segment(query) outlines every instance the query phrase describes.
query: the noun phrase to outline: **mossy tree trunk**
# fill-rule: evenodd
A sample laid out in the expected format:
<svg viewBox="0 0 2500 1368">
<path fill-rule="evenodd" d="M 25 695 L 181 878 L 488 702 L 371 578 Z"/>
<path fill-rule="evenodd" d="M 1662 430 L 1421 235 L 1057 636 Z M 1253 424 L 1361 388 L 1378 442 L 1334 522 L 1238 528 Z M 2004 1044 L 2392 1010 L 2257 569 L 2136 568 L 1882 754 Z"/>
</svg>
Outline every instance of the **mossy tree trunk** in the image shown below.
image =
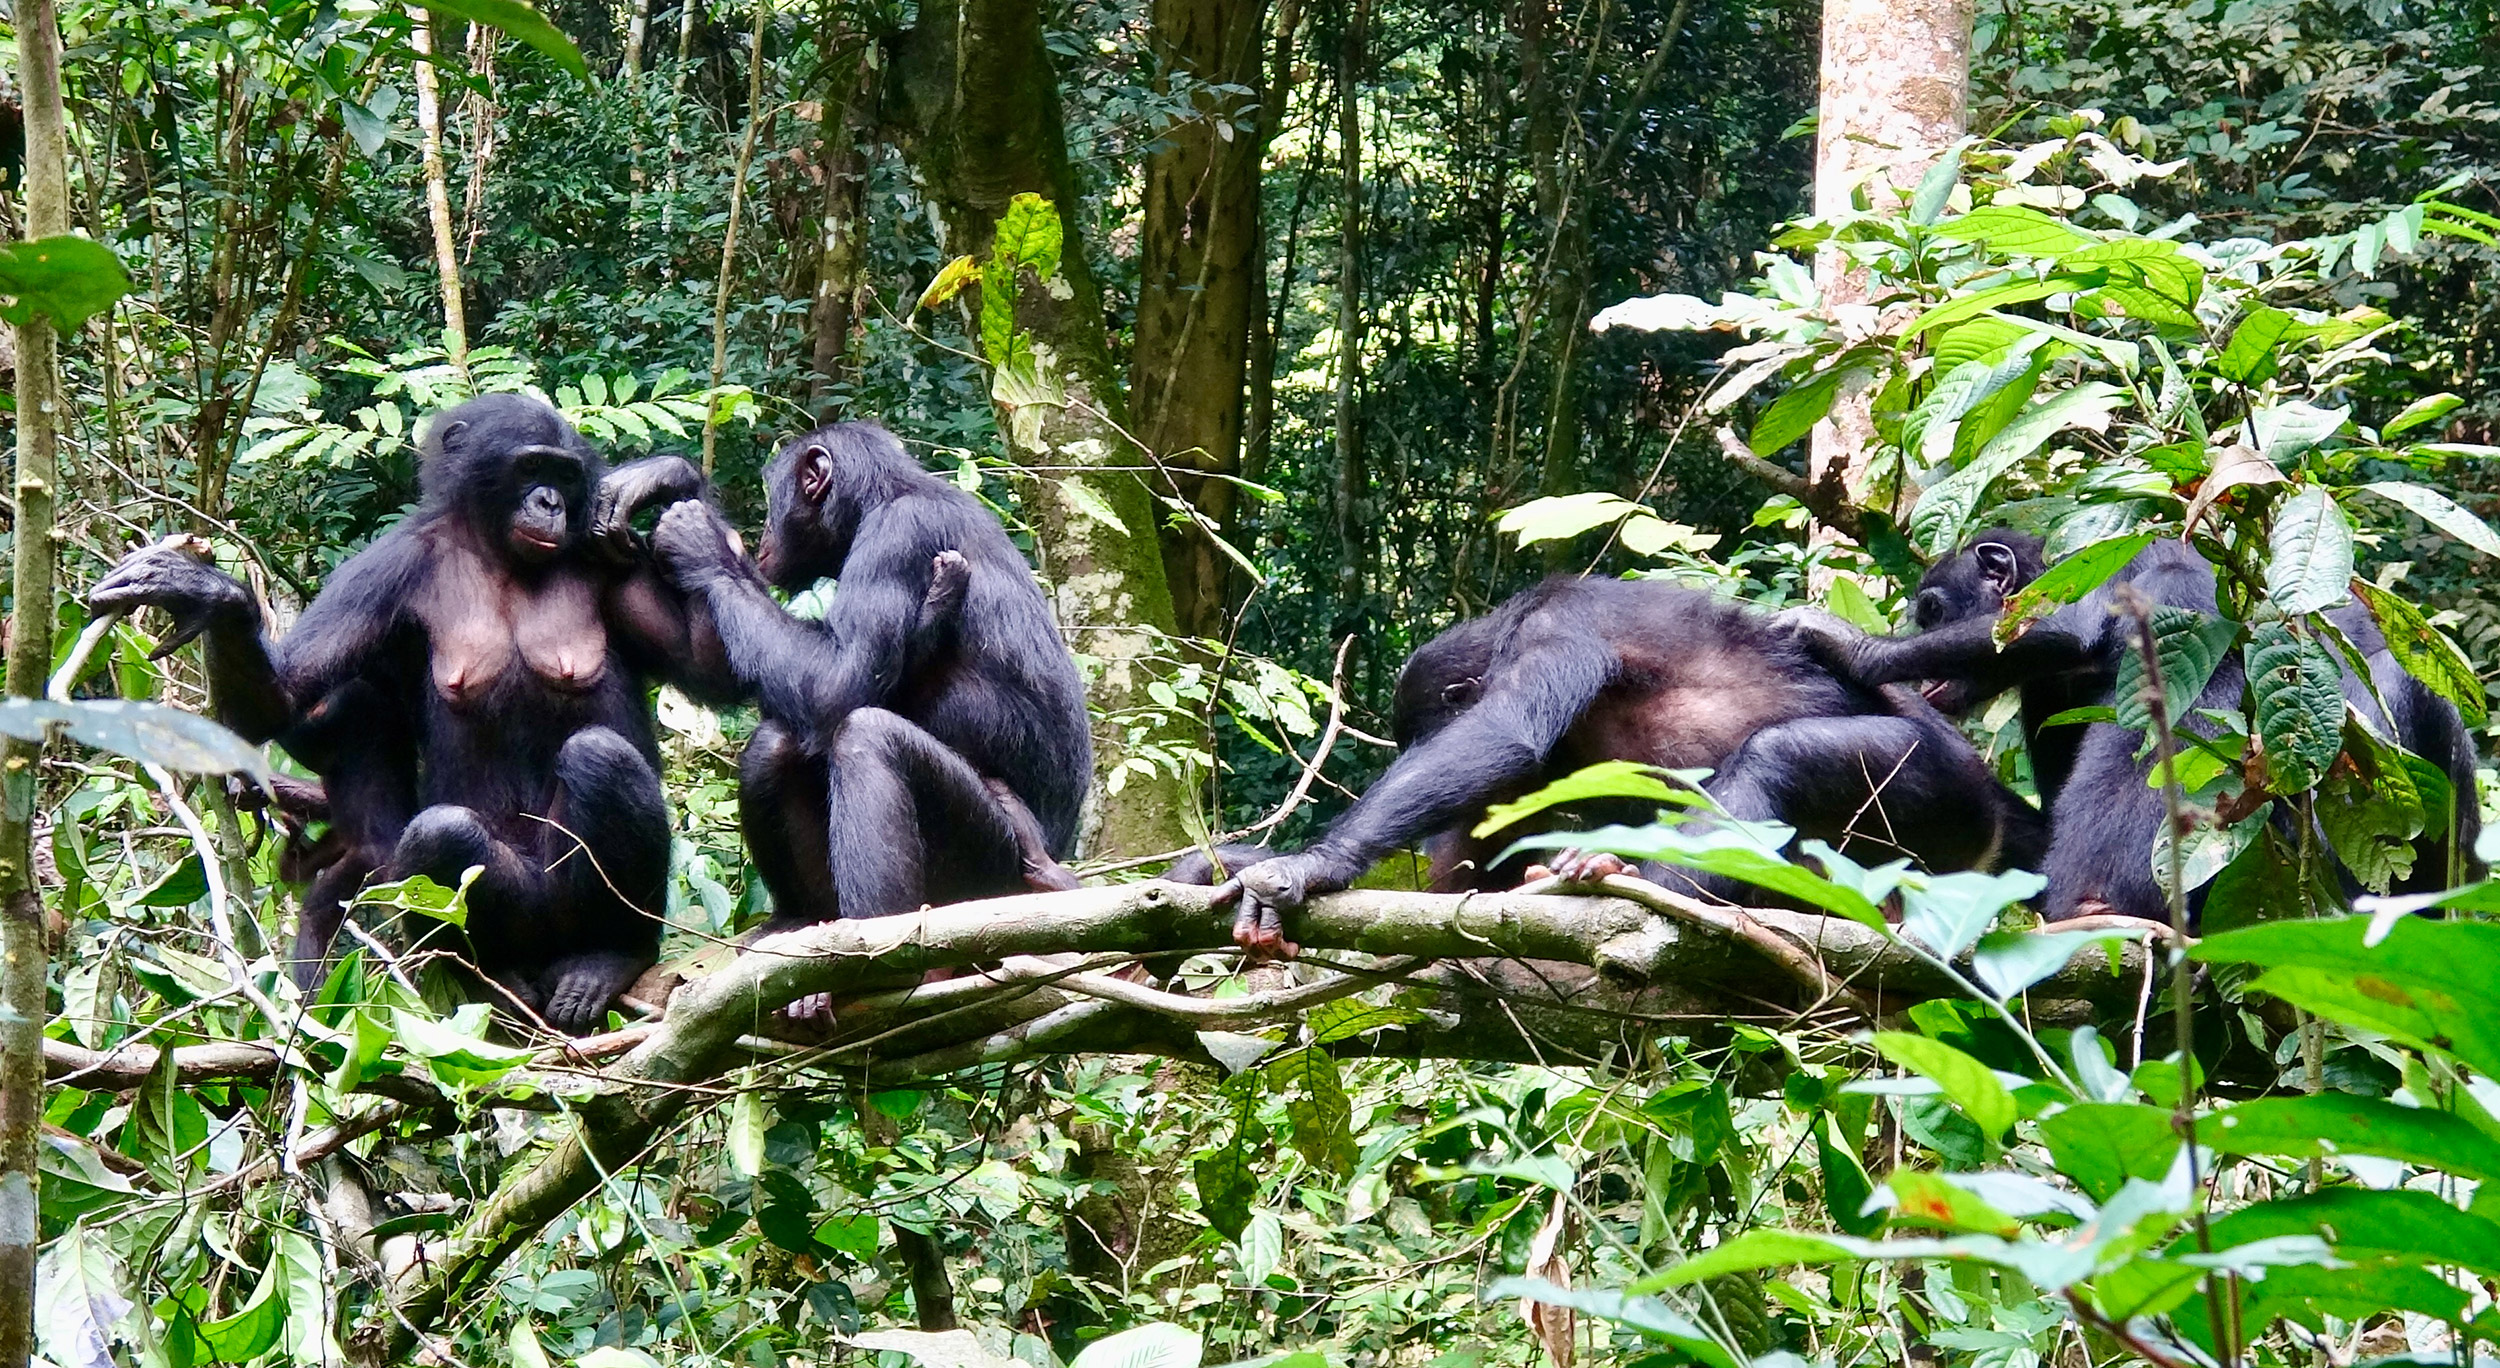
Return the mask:
<svg viewBox="0 0 2500 1368">
<path fill-rule="evenodd" d="M 1102 719 L 1096 730 L 1096 766 L 1104 795 L 1089 844 L 1093 853 L 1136 856 L 1187 844 L 1194 776 L 1149 758 L 1150 774 L 1128 762 L 1193 746 L 1187 720 L 1156 708 L 1146 688 L 1171 666 L 1175 614 L 1162 557 L 1157 503 L 1142 477 L 1152 459 L 1133 436 L 1120 375 L 1111 355 L 1099 290 L 1087 260 L 1082 208 L 1070 172 L 1058 89 L 1038 9 L 1026 0 L 928 0 L 902 45 L 898 74 L 902 144 L 939 214 L 950 254 L 986 256 L 1011 201 L 1018 193 L 1038 193 L 1056 209 L 1063 232 L 1060 269 L 1048 284 L 1022 272 L 1014 325 L 1034 341 L 1041 384 L 994 386 L 994 408 L 1013 457 L 1031 475 L 1023 495 L 1060 621 L 1077 651 L 1097 664 L 1089 694 Z"/>
</svg>

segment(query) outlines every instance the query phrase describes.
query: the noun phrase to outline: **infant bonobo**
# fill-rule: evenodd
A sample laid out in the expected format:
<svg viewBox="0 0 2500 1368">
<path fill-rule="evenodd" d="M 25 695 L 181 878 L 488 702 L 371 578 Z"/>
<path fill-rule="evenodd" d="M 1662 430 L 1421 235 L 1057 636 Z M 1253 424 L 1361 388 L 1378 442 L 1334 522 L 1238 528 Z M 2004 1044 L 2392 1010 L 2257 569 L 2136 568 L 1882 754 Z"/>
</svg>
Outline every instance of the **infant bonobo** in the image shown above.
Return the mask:
<svg viewBox="0 0 2500 1368">
<path fill-rule="evenodd" d="M 1705 788 L 1733 818 L 1782 822 L 1866 862 L 1907 856 L 1935 871 L 2032 865 L 2046 836 L 2038 813 L 1998 782 L 1965 737 L 1909 690 L 1874 690 L 1837 680 L 1766 616 L 1712 595 L 1659 581 L 1553 579 L 1512 599 L 1487 617 L 1458 625 L 1415 652 L 1398 675 L 1394 721 L 1402 754 L 1381 779 L 1304 851 L 1252 861 L 1244 848 L 1228 847 L 1174 870 L 1184 881 L 1230 870 L 1222 895 L 1241 899 L 1234 939 L 1256 955 L 1294 954 L 1282 918 L 1315 894 L 1344 888 L 1381 856 L 1418 837 L 1430 838 L 1437 887 L 1494 886 L 1505 877 L 1484 867 L 1490 852 L 1467 834 L 1488 807 L 1602 760 L 1630 760 L 1667 768 L 1714 770 Z M 1651 876 L 1706 895 L 1739 901 L 1763 896 L 1725 879 L 1658 868 Z M 1656 805 L 1630 804 L 1611 820 L 1647 821 Z M 1591 860 L 1574 872 L 1597 873 L 1614 866 Z"/>
</svg>

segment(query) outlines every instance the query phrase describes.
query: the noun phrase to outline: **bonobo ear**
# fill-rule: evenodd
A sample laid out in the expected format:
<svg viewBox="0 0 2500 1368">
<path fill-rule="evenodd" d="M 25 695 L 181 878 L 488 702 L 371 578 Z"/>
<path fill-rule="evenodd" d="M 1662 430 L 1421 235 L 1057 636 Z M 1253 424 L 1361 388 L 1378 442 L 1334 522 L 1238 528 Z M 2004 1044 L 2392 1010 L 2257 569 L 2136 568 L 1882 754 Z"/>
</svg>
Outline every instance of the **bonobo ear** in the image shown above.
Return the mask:
<svg viewBox="0 0 2500 1368">
<path fill-rule="evenodd" d="M 823 503 L 831 481 L 831 454 L 823 444 L 814 444 L 805 449 L 800 455 L 796 473 L 800 491 L 809 503 L 819 505 Z"/>
<path fill-rule="evenodd" d="M 2012 593 L 2019 572 L 2019 561 L 2013 549 L 2004 543 L 1983 541 L 1972 548 L 1972 553 L 1980 566 L 1983 577 L 2000 595 Z"/>
<path fill-rule="evenodd" d="M 1440 693 L 1441 702 L 1453 707 L 1468 707 L 1475 703 L 1480 693 L 1481 679 L 1477 677 L 1469 677 L 1444 686 Z"/>
<path fill-rule="evenodd" d="M 437 436 L 437 441 L 441 444 L 447 446 L 471 425 L 467 420 L 459 420 L 449 423 Z"/>
</svg>

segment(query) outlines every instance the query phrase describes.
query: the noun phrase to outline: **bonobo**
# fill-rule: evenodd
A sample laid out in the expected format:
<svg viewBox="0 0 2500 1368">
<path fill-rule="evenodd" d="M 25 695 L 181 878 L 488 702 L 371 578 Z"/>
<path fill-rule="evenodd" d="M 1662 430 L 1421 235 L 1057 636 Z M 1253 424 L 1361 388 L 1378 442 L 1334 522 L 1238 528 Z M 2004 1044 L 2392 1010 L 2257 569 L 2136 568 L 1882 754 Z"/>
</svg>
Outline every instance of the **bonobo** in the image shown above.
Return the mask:
<svg viewBox="0 0 2500 1368">
<path fill-rule="evenodd" d="M 2146 782 L 2152 761 L 2138 732 L 2109 723 L 2046 725 L 2062 711 L 2115 703 L 2119 665 L 2134 645 L 2135 617 L 2118 609 L 2128 598 L 2211 615 L 2218 611 L 2213 565 L 2183 541 L 2156 541 L 2086 597 L 2053 611 L 2000 648 L 1993 637 L 2005 601 L 2045 569 L 2039 538 L 2001 528 L 1983 532 L 1925 574 L 1913 602 L 1914 634 L 1874 638 L 1820 614 L 1795 618 L 1806 646 L 1840 674 L 1871 686 L 1914 680 L 1947 712 L 1961 712 L 2009 688 L 2021 689 L 2021 711 L 2036 783 L 2052 818 L 2045 916 L 2052 921 L 2103 912 L 2167 921 L 2167 898 L 2153 872 L 2151 856 L 2163 817 L 2163 798 Z M 2364 716 L 2385 725 L 2400 745 L 2443 769 L 2454 786 L 2451 826 L 2427 841 L 2404 891 L 2445 888 L 2452 854 L 2469 861 L 2478 829 L 2473 753 L 2457 710 L 2404 671 L 2364 606 L 2349 602 L 2327 615 L 2370 664 L 2367 684 L 2346 663 L 2342 691 Z M 2247 674 L 2239 650 L 2228 653 L 2195 701 L 2194 710 L 2241 708 Z M 2175 721 L 2192 732 L 2210 729 L 2194 715 Z"/>
<path fill-rule="evenodd" d="M 2033 864 L 2044 836 L 2039 814 L 1995 780 L 1966 738 L 1910 691 L 1879 692 L 1835 679 L 1768 618 L 1703 592 L 1653 581 L 1552 579 L 1513 598 L 1489 616 L 1454 627 L 1412 654 L 1397 678 L 1393 721 L 1402 753 L 1384 776 L 1307 849 L 1235 869 L 1224 890 L 1241 898 L 1234 939 L 1257 954 L 1290 953 L 1280 917 L 1313 895 L 1345 887 L 1379 857 L 1418 836 L 1431 836 L 1437 886 L 1488 873 L 1467 833 L 1487 807 L 1595 762 L 1625 759 L 1668 768 L 1713 768 L 1705 789 L 1736 819 L 1780 821 L 1865 861 L 1906 856 L 1936 871 Z M 1678 876 L 1712 896 L 1741 898 L 1742 887 L 1714 877 Z M 1229 847 L 1217 855 L 1230 868 L 1241 854 Z"/>
<path fill-rule="evenodd" d="M 829 426 L 788 442 L 766 471 L 768 520 L 754 568 L 742 561 L 718 515 L 702 503 L 678 502 L 664 512 L 650 540 L 661 563 L 692 600 L 706 606 L 738 682 L 758 694 L 763 718 L 741 764 L 741 813 L 751 853 L 776 902 L 765 932 L 1071 882 L 1056 862 L 1071 854 L 1091 769 L 1091 744 L 1080 679 L 1032 573 L 996 519 L 969 495 L 921 469 L 883 427 L 857 421 Z M 910 631 L 933 580 L 933 556 L 951 547 L 969 564 L 969 583 L 951 632 L 913 650 Z M 831 575 L 839 583 L 821 624 L 791 617 L 766 594 L 767 583 L 794 591 Z M 629 490 L 626 505 L 653 496 Z"/>
<path fill-rule="evenodd" d="M 645 681 L 656 674 L 707 698 L 731 689 L 706 625 L 671 593 L 648 563 L 617 565 L 589 553 L 590 500 L 603 472 L 598 457 L 553 408 L 535 398 L 497 393 L 437 414 L 421 444 L 421 503 L 412 515 L 342 565 L 282 641 L 266 638 L 258 605 L 241 584 L 189 556 L 146 550 L 123 562 L 89 597 L 96 609 L 165 608 L 175 616 L 175 641 L 205 633 L 211 700 L 219 719 L 253 741 L 277 739 L 325 778 L 333 823 L 349 825 L 344 854 L 325 869 L 305 901 L 294 956 L 299 984 L 316 985 L 346 897 L 372 872 L 456 884 L 470 866 L 483 869 L 469 896 L 467 934 L 479 970 L 508 997 L 566 1032 L 585 1031 L 657 956 L 670 836 Z"/>
</svg>

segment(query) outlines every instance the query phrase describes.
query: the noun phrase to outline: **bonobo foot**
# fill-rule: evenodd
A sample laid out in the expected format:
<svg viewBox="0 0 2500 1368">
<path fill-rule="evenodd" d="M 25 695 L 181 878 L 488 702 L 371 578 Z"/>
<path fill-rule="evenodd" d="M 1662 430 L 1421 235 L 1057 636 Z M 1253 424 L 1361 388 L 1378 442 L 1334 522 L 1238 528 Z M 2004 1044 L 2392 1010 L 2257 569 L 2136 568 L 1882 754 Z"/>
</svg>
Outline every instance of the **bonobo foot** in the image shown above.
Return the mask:
<svg viewBox="0 0 2500 1368">
<path fill-rule="evenodd" d="M 1069 891 L 1083 886 L 1075 873 L 1056 859 L 1047 848 L 1046 839 L 1036 819 L 1010 786 L 997 778 L 983 778 L 983 785 L 1009 823 L 1017 845 L 1023 880 L 1032 892 Z M 940 561 L 957 553 L 947 552 L 938 556 Z"/>
<path fill-rule="evenodd" d="M 936 553 L 932 559 L 932 581 L 923 601 L 922 616 L 923 620 L 952 618 L 960 610 L 968 591 L 971 569 L 968 559 L 959 551 L 951 549 Z"/>
<path fill-rule="evenodd" d="M 151 652 L 152 659 L 165 657 L 210 629 L 226 626 L 258 626 L 259 607 L 243 585 L 205 560 L 206 546 L 195 538 L 168 538 L 128 556 L 89 592 L 86 604 L 95 612 L 131 612 L 143 608 L 160 608 L 172 616 L 174 631 Z"/>
<path fill-rule="evenodd" d="M 589 953 L 558 962 L 541 977 L 546 990 L 542 1014 L 551 1026 L 570 1035 L 583 1035 L 603 1024 L 609 1004 L 649 968 L 649 961 L 620 951 Z"/>
<path fill-rule="evenodd" d="M 1300 946 L 1286 938 L 1282 920 L 1284 913 L 1298 910 L 1313 896 L 1342 889 L 1348 881 L 1326 860 L 1308 851 L 1265 860 L 1240 869 L 1230 880 L 1216 888 L 1216 905 L 1239 899 L 1233 938 L 1252 962 L 1297 957 Z"/>
<path fill-rule="evenodd" d="M 1547 878 L 1555 878 L 1571 884 L 1596 883 L 1606 878 L 1620 875 L 1639 876 L 1637 867 L 1618 856 L 1609 853 L 1567 849 L 1555 852 L 1545 863 L 1531 864 L 1525 871 L 1525 880 L 1530 882 Z"/>
</svg>

